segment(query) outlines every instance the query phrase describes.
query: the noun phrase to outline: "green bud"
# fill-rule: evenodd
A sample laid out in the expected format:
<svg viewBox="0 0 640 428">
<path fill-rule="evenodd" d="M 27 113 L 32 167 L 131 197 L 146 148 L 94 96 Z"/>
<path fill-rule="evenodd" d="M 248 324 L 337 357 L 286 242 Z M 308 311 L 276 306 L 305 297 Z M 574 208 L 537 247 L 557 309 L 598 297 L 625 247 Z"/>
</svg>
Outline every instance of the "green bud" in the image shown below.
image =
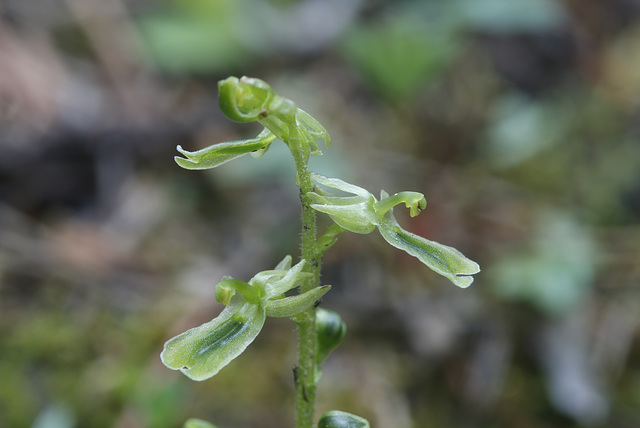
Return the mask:
<svg viewBox="0 0 640 428">
<path fill-rule="evenodd" d="M 192 418 L 186 421 L 183 428 L 217 428 L 216 426 L 206 421 L 200 419 Z"/>
<path fill-rule="evenodd" d="M 338 313 L 328 310 L 322 308 L 318 308 L 316 314 L 316 319 L 315 326 L 317 338 L 317 350 L 316 357 L 318 366 L 327 358 L 331 351 L 337 347 L 344 339 L 346 334 L 346 325 L 343 321 Z"/>
<path fill-rule="evenodd" d="M 259 79 L 246 77 L 239 78 L 231 77 L 219 82 L 219 102 L 221 110 L 230 119 L 239 122 L 247 122 L 258 121 L 277 137 L 287 142 L 294 128 L 300 128 L 296 118 L 298 110 L 297 106 L 292 101 L 277 95 L 273 89 L 265 82 Z"/>
<path fill-rule="evenodd" d="M 260 79 L 244 77 L 240 79 L 236 77 L 230 77 L 223 80 L 218 83 L 219 93 L 219 105 L 224 114 L 230 119 L 239 122 L 250 122 L 258 120 L 261 116 L 268 114 L 268 106 L 276 94 L 268 84 Z"/>
<path fill-rule="evenodd" d="M 369 428 L 370 426 L 367 420 L 358 416 L 345 412 L 333 410 L 335 411 L 329 411 L 323 414 L 318 423 L 318 428 Z"/>
</svg>

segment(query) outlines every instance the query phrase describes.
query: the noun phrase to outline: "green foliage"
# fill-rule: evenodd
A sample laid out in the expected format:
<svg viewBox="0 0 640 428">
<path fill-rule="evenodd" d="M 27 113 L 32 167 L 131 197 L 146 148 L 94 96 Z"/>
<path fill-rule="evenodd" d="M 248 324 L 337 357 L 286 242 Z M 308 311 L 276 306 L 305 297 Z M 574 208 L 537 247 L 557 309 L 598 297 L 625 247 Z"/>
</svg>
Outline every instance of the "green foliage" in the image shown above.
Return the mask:
<svg viewBox="0 0 640 428">
<path fill-rule="evenodd" d="M 459 46 L 452 27 L 438 25 L 435 21 L 413 10 L 409 10 L 382 22 L 358 26 L 346 34 L 342 47 L 345 58 L 353 64 L 364 76 L 374 90 L 391 100 L 396 101 L 411 97 L 424 82 L 442 72 L 455 56 Z"/>
<path fill-rule="evenodd" d="M 502 259 L 493 267 L 494 291 L 505 299 L 526 302 L 547 315 L 560 315 L 573 308 L 584 299 L 591 288 L 595 274 L 594 263 L 596 252 L 592 237 L 576 224 L 575 220 L 563 214 L 552 212 L 544 212 L 539 217 L 530 248 Z"/>
<path fill-rule="evenodd" d="M 522 33 L 557 28 L 566 17 L 561 4 L 552 0 L 486 0 L 479 2 L 472 0 L 453 0 L 450 5 L 455 8 L 460 20 L 470 27 L 480 30 L 495 32 L 506 32 L 513 31 Z"/>
<path fill-rule="evenodd" d="M 173 72 L 199 72 L 213 70 L 225 66 L 247 64 L 247 52 L 234 30 L 234 26 L 243 25 L 240 13 L 242 2 L 223 0 L 176 0 L 169 3 L 170 7 L 163 12 L 147 16 L 140 21 L 139 25 L 144 41 L 144 47 L 151 62 L 159 68 Z"/>
</svg>

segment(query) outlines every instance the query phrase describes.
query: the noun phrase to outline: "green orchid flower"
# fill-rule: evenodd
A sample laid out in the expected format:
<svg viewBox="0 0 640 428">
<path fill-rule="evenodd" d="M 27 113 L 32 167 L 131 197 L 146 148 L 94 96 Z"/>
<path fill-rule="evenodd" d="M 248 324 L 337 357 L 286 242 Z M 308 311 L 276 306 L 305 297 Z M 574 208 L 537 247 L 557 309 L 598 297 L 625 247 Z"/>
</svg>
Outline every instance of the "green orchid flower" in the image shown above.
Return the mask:
<svg viewBox="0 0 640 428">
<path fill-rule="evenodd" d="M 321 140 L 329 147 L 330 137 L 327 131 L 315 118 L 296 106 L 294 102 L 278 95 L 267 83 L 259 79 L 246 77 L 230 77 L 219 82 L 219 103 L 222 111 L 228 118 L 237 122 L 251 122 L 256 121 L 266 127 L 256 138 L 215 144 L 194 152 L 186 151 L 180 145 L 176 148 L 184 157 L 176 156 L 175 160 L 182 168 L 194 170 L 207 169 L 216 167 L 246 154 L 260 157 L 267 151 L 274 140 L 279 139 L 290 145 L 294 144 L 310 155 L 319 155 L 323 154 L 317 142 Z"/>
<path fill-rule="evenodd" d="M 215 298 L 227 307 L 211 321 L 189 330 L 167 341 L 161 354 L 161 360 L 169 369 L 179 370 L 193 380 L 201 381 L 212 377 L 239 355 L 250 345 L 260 332 L 267 316 L 276 317 L 291 317 L 307 309 L 331 289 L 329 285 L 317 287 L 305 293 L 292 296 L 285 296 L 286 292 L 296 287 L 300 281 L 305 279 L 308 275 L 302 271 L 305 264 L 304 260 L 291 267 L 291 257 L 287 256 L 275 269 L 258 273 L 248 282 L 226 277 L 216 286 Z"/>
<path fill-rule="evenodd" d="M 329 178 L 316 174 L 312 174 L 313 180 L 320 185 L 346 193 L 353 196 L 333 195 L 318 189 L 308 194 L 313 200 L 312 208 L 329 215 L 334 222 L 342 229 L 356 233 L 367 234 L 377 228 L 384 239 L 391 245 L 416 257 L 431 269 L 446 277 L 459 287 L 466 288 L 474 281 L 472 275 L 480 272 L 479 265 L 454 248 L 421 237 L 405 230 L 399 225 L 393 214 L 393 207 L 404 202 L 413 218 L 426 208 L 426 200 L 422 194 L 415 192 L 401 192 L 390 196 L 383 190 L 379 201 L 367 190 L 334 178 Z M 333 228 L 330 233 L 334 241 L 336 232 Z"/>
</svg>

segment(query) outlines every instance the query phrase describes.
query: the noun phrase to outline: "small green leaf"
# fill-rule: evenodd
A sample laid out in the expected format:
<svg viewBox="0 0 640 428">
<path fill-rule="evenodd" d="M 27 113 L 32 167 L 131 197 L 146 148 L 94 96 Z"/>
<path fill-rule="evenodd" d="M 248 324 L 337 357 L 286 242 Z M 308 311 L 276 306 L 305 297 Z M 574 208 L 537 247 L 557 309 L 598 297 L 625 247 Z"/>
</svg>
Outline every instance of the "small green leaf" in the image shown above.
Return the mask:
<svg viewBox="0 0 640 428">
<path fill-rule="evenodd" d="M 369 428 L 370 426 L 367 420 L 358 416 L 342 411 L 332 410 L 334 411 L 329 411 L 323 414 L 318 423 L 318 428 Z"/>
<path fill-rule="evenodd" d="M 464 288 L 470 286 L 474 279 L 472 275 L 480 272 L 479 265 L 466 257 L 459 251 L 454 248 L 424 238 L 402 229 L 393 216 L 393 211 L 389 210 L 377 227 L 385 240 L 393 246 L 400 249 L 417 258 L 434 271 L 446 277 L 459 287 Z"/>
<path fill-rule="evenodd" d="M 291 317 L 300 313 L 307 309 L 311 306 L 330 290 L 331 286 L 329 285 L 326 285 L 317 287 L 302 294 L 293 296 L 270 300 L 268 300 L 265 307 L 267 316 L 274 317 Z"/>
<path fill-rule="evenodd" d="M 174 158 L 177 164 L 185 169 L 196 170 L 208 169 L 216 167 L 246 154 L 257 152 L 263 153 L 276 138 L 269 130 L 265 129 L 259 135 L 252 139 L 235 141 L 215 144 L 194 152 L 185 151 L 180 145 L 177 149 L 185 158 L 177 156 Z"/>
<path fill-rule="evenodd" d="M 291 268 L 292 264 L 292 257 L 288 254 L 282 261 L 278 263 L 278 265 L 273 269 L 276 270 L 287 270 Z"/>
<path fill-rule="evenodd" d="M 193 380 L 202 381 L 215 375 L 221 369 L 243 352 L 259 333 L 265 321 L 265 311 L 263 307 L 246 302 L 241 295 L 235 295 L 231 304 L 224 309 L 219 316 L 207 323 L 189 330 L 167 341 L 161 354 L 161 360 L 169 368 L 180 371 Z"/>
<path fill-rule="evenodd" d="M 200 419 L 192 418 L 186 421 L 183 428 L 217 428 L 216 426 L 206 421 Z"/>
</svg>

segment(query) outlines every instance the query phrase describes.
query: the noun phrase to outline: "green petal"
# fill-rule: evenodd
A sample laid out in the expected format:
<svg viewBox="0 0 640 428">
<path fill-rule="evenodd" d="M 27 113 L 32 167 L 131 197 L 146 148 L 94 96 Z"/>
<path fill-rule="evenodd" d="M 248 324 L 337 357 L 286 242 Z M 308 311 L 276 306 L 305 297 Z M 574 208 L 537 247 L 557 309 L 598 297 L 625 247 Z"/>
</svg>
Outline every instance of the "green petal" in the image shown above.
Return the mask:
<svg viewBox="0 0 640 428">
<path fill-rule="evenodd" d="M 329 215 L 334 222 L 344 229 L 356 233 L 363 234 L 367 234 L 375 230 L 376 216 L 370 208 L 371 204 L 363 203 L 357 203 L 359 204 L 345 205 L 311 204 L 310 206 L 317 211 L 322 212 Z"/>
<path fill-rule="evenodd" d="M 216 167 L 229 161 L 249 153 L 267 150 L 268 146 L 277 138 L 269 130 L 265 129 L 259 135 L 252 139 L 235 141 L 215 144 L 197 151 L 191 152 L 185 150 L 179 145 L 177 149 L 185 158 L 177 156 L 174 158 L 177 164 L 186 169 L 195 170 L 209 169 Z"/>
<path fill-rule="evenodd" d="M 374 200 L 375 202 L 375 197 L 369 192 L 365 189 L 336 178 L 325 177 L 319 174 L 311 173 L 312 179 L 316 182 L 324 186 L 340 190 L 347 193 L 351 193 L 361 197 L 367 200 Z"/>
<path fill-rule="evenodd" d="M 282 277 L 274 277 L 265 281 L 264 288 L 265 292 L 264 295 L 268 298 L 279 296 L 295 287 L 302 277 L 309 275 L 302 272 L 305 265 L 305 260 L 302 260 L 287 271 L 282 271 Z"/>
<path fill-rule="evenodd" d="M 311 155 L 320 155 L 323 153 L 316 142 L 320 140 L 324 141 L 326 147 L 330 148 L 331 139 L 329 134 L 323 126 L 314 118 L 302 109 L 298 108 L 296 114 L 296 123 L 299 129 L 303 131 L 307 140 L 311 147 Z"/>
<path fill-rule="evenodd" d="M 273 269 L 276 270 L 287 270 L 291 268 L 292 262 L 292 257 L 288 254 L 282 261 L 278 263 L 278 265 Z"/>
<path fill-rule="evenodd" d="M 344 229 L 356 233 L 367 234 L 373 231 L 377 222 L 374 205 L 376 201 L 374 196 L 363 188 L 350 184 L 339 179 L 326 177 L 316 174 L 312 174 L 313 180 L 323 186 L 339 190 L 346 193 L 354 194 L 356 196 L 343 196 L 327 195 L 309 191 L 308 196 L 316 203 L 309 205 L 314 209 L 329 215 L 334 222 Z"/>
<path fill-rule="evenodd" d="M 265 307 L 266 309 L 266 315 L 272 317 L 291 317 L 300 313 L 307 309 L 321 298 L 325 294 L 330 290 L 331 286 L 329 285 L 325 285 L 313 289 L 302 294 L 286 297 L 280 299 L 268 300 Z"/>
<path fill-rule="evenodd" d="M 161 360 L 169 369 L 179 370 L 193 380 L 200 381 L 210 378 L 244 351 L 260 332 L 265 320 L 265 311 L 263 307 L 248 303 L 240 296 L 236 296 L 233 302 L 222 311 L 220 315 L 211 321 L 200 326 L 191 329 L 167 341 L 161 354 Z"/>
<path fill-rule="evenodd" d="M 474 279 L 471 275 L 481 272 L 479 265 L 466 257 L 459 251 L 454 248 L 424 238 L 402 229 L 393 216 L 391 209 L 384 218 L 380 220 L 379 230 L 384 239 L 393 246 L 400 249 L 417 258 L 434 271 L 446 277 L 459 287 L 464 288 L 470 286 Z"/>
</svg>

